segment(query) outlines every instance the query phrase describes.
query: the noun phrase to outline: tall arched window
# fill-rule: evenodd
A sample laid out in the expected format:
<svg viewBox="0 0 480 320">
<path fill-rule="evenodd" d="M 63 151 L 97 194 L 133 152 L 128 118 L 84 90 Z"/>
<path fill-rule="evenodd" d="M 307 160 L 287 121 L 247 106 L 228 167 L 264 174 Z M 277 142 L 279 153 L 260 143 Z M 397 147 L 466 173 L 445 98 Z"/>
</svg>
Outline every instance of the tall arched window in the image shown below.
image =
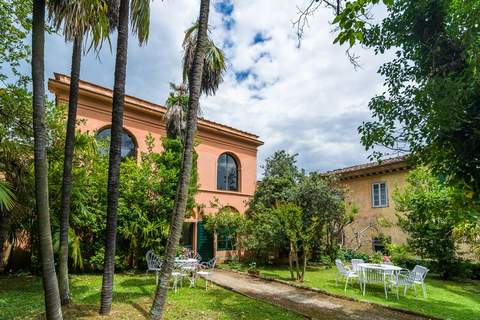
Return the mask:
<svg viewBox="0 0 480 320">
<path fill-rule="evenodd" d="M 122 133 L 121 154 L 122 159 L 126 157 L 131 157 L 135 158 L 137 153 L 137 147 L 133 137 L 128 133 L 124 129 Z M 100 153 L 104 155 L 109 153 L 110 140 L 111 134 L 111 128 L 106 128 L 99 131 L 96 136 L 96 139 L 101 142 L 103 141 L 104 143 L 100 148 Z"/>
<path fill-rule="evenodd" d="M 238 168 L 237 163 L 233 156 L 229 154 L 225 153 L 220 155 L 218 159 L 217 166 L 217 189 L 219 190 L 238 191 Z"/>
</svg>

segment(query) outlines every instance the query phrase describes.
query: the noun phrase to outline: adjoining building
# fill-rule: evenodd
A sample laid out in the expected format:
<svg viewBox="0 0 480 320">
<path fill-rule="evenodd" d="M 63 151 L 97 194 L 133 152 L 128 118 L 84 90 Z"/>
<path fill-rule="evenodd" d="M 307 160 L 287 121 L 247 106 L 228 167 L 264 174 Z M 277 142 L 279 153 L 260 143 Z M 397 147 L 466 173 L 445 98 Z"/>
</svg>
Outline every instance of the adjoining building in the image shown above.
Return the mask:
<svg viewBox="0 0 480 320">
<path fill-rule="evenodd" d="M 406 236 L 396 224 L 398 222 L 392 196 L 396 189 L 400 190 L 405 187 L 407 176 L 411 168 L 405 155 L 376 162 L 368 163 L 335 170 L 328 172 L 337 176 L 341 184 L 349 189 L 348 202 L 359 210 L 353 223 L 345 229 L 343 243 L 348 248 L 367 252 L 384 251 L 385 242 L 391 241 L 396 244 L 403 244 L 406 240 Z"/>
<path fill-rule="evenodd" d="M 213 213 L 218 210 L 211 207 L 211 203 L 217 201 L 222 206 L 241 213 L 245 211 L 247 202 L 255 192 L 257 172 L 257 150 L 263 143 L 256 135 L 249 133 L 205 119 L 199 118 L 197 138 L 200 142 L 196 149 L 198 156 L 197 164 L 200 188 L 196 196 L 196 201 L 202 208 L 194 211 L 194 215 L 186 220 L 184 225 L 182 241 L 183 246 L 196 250 L 206 259 L 216 256 L 221 259 L 234 254 L 231 247 L 231 241 L 225 241 L 221 235 L 217 238 L 204 231 L 202 219 L 204 215 Z M 141 151 L 147 151 L 146 138 L 149 133 L 156 141 L 154 151 L 162 152 L 161 138 L 166 136 L 166 130 L 163 118 L 167 108 L 160 105 L 127 95 L 125 99 L 124 116 L 124 130 L 122 140 L 122 156 L 129 156 L 139 158 Z M 99 138 L 104 138 L 110 135 L 113 90 L 85 81 L 80 81 L 77 117 L 82 120 L 79 130 L 93 133 Z M 66 75 L 55 73 L 55 78 L 49 79 L 48 86 L 50 91 L 55 94 L 57 104 L 68 104 L 70 78 Z"/>
</svg>

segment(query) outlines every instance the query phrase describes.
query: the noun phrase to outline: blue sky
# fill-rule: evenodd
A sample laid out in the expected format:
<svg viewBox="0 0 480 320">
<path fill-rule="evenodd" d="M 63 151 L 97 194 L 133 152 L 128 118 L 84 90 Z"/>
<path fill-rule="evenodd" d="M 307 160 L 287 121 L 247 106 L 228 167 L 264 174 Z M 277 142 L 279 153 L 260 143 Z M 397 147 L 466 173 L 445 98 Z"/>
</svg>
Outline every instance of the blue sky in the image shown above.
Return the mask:
<svg viewBox="0 0 480 320">
<path fill-rule="evenodd" d="M 345 55 L 345 48 L 332 44 L 334 37 L 330 23 L 333 18 L 331 10 L 324 9 L 310 19 L 310 26 L 299 48 L 292 25 L 297 13 L 296 5 L 301 6 L 307 1 L 300 0 L 213 0 L 210 15 L 211 36 L 226 52 L 228 68 L 225 79 L 216 95 L 202 98 L 201 106 L 204 117 L 257 134 L 266 144 L 259 149 L 259 165 L 276 150 L 284 149 L 292 153 L 298 153 L 298 165 L 307 170 L 325 171 L 367 161 L 367 155 L 360 143 L 357 128 L 362 122 L 369 119 L 368 102 L 372 96 L 382 91 L 382 79 L 375 73 L 385 58 L 376 56 L 371 52 L 361 49 L 355 52 L 361 56 L 362 69 L 355 71 Z M 168 95 L 169 82 L 179 82 L 181 78 L 181 64 L 183 31 L 191 25 L 197 16 L 199 0 L 152 1 L 150 40 L 141 48 L 132 36 L 129 43 L 127 74 L 127 94 L 163 104 Z M 106 45 L 98 60 L 92 53 L 84 57 L 81 75 L 83 79 L 107 86 L 113 86 L 114 57 Z M 51 78 L 54 72 L 69 73 L 71 44 L 65 44 L 61 36 L 49 36 L 46 45 L 46 76 Z"/>
</svg>

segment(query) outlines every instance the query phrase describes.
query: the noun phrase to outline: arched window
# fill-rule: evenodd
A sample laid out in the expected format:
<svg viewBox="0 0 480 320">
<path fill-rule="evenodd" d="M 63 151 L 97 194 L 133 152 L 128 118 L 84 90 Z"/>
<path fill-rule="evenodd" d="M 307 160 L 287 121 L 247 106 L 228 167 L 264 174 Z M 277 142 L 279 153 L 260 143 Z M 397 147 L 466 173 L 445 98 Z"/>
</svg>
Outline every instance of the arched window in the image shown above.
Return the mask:
<svg viewBox="0 0 480 320">
<path fill-rule="evenodd" d="M 135 158 L 137 153 L 137 147 L 133 137 L 127 132 L 124 129 L 122 133 L 121 154 L 121 158 L 130 157 Z M 110 140 L 111 134 L 111 128 L 106 128 L 99 131 L 96 136 L 96 139 L 101 142 L 104 141 L 103 146 L 102 144 L 99 150 L 101 154 L 105 155 L 109 153 Z"/>
<path fill-rule="evenodd" d="M 217 166 L 217 189 L 219 190 L 238 191 L 238 168 L 237 163 L 233 156 L 229 154 L 225 153 L 220 155 L 218 159 Z"/>
</svg>

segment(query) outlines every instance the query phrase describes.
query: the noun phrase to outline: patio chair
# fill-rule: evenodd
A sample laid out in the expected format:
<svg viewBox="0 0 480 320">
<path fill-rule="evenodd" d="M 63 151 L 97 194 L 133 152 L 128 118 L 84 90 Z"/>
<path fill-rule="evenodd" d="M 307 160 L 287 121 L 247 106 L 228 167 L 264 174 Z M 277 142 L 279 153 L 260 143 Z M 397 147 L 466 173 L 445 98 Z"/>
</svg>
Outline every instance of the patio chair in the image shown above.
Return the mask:
<svg viewBox="0 0 480 320">
<path fill-rule="evenodd" d="M 199 253 L 195 251 L 191 250 L 189 250 L 183 254 L 182 257 L 185 259 L 195 259 L 200 262 L 201 261 L 201 257 Z"/>
<path fill-rule="evenodd" d="M 182 288 L 183 286 L 183 278 L 187 276 L 187 275 L 183 269 L 182 268 L 182 267 L 184 265 L 175 263 L 173 270 L 171 274 L 172 284 L 172 288 L 176 294 L 179 283 Z"/>
<path fill-rule="evenodd" d="M 418 265 L 416 265 L 412 271 L 406 270 L 401 271 L 396 279 L 393 279 L 392 284 L 396 285 L 397 293 L 397 300 L 398 298 L 398 287 L 403 285 L 404 289 L 404 297 L 406 294 L 409 287 L 413 288 L 415 297 L 417 296 L 416 285 L 421 285 L 423 294 L 423 298 L 426 299 L 427 297 L 426 286 L 424 281 L 427 274 L 429 270 L 425 267 Z"/>
<path fill-rule="evenodd" d="M 390 279 L 390 271 L 381 269 L 373 268 L 362 267 L 359 275 L 362 289 L 362 293 L 365 297 L 366 289 L 366 284 L 383 284 L 384 290 L 385 298 L 388 299 L 388 288 L 389 286 L 388 279 Z"/>
<path fill-rule="evenodd" d="M 199 267 L 200 271 L 197 272 L 197 276 L 198 275 L 204 278 L 205 282 L 205 290 L 207 290 L 208 286 L 208 282 L 210 277 L 213 273 L 215 266 L 216 262 L 216 258 L 215 257 L 213 258 L 207 262 L 205 262 L 201 263 Z"/>
<path fill-rule="evenodd" d="M 151 271 L 156 273 L 156 283 L 158 286 L 159 274 L 163 262 L 161 257 L 156 254 L 151 250 L 150 250 L 146 253 L 147 269 L 147 274 L 150 270 Z"/>
<path fill-rule="evenodd" d="M 194 262 L 183 262 L 180 267 L 185 274 L 190 275 L 189 279 L 190 283 L 190 287 L 195 287 L 195 282 L 198 269 L 200 266 L 200 262 L 199 264 L 198 260 Z"/>
<path fill-rule="evenodd" d="M 349 280 L 352 279 L 358 279 L 359 276 L 355 272 L 347 268 L 340 259 L 336 259 L 335 261 L 338 271 L 336 278 L 336 284 L 338 287 L 338 278 L 341 277 L 345 278 L 345 283 L 344 290 L 346 293 L 346 289 L 348 285 Z"/>
<path fill-rule="evenodd" d="M 358 265 L 365 262 L 364 261 L 363 259 L 351 259 L 352 269 L 352 271 L 356 273 L 358 275 L 361 270 L 361 269 Z"/>
</svg>

